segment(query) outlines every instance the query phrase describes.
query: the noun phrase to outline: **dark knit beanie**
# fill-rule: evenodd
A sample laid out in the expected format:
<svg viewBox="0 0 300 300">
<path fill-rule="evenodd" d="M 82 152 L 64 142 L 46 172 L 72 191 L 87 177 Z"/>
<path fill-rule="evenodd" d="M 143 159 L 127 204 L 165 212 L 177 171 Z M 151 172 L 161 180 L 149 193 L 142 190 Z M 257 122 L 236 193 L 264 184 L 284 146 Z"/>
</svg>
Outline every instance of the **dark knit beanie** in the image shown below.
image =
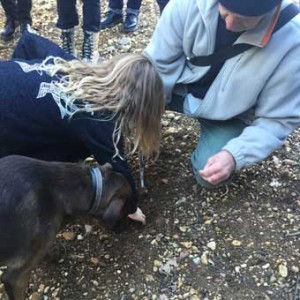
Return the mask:
<svg viewBox="0 0 300 300">
<path fill-rule="evenodd" d="M 237 14 L 244 16 L 259 16 L 263 15 L 267 13 L 277 6 L 282 1 L 278 0 L 219 0 L 219 3 L 227 9 Z"/>
</svg>

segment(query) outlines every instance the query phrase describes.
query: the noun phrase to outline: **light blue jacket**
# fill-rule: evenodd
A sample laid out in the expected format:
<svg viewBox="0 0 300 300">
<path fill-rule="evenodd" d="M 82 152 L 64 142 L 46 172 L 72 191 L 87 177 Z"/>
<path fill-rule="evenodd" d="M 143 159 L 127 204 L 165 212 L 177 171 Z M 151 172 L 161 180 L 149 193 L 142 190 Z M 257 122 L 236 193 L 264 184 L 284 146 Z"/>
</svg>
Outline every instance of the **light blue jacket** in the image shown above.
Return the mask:
<svg viewBox="0 0 300 300">
<path fill-rule="evenodd" d="M 237 117 L 245 121 L 248 125 L 239 137 L 231 140 L 223 147 L 235 157 L 237 169 L 251 165 L 267 157 L 272 151 L 281 146 L 288 135 L 300 125 L 300 15 L 295 17 L 281 29 L 274 33 L 266 46 L 262 46 L 262 40 L 273 16 L 274 11 L 267 14 L 257 27 L 242 34 L 235 43 L 247 42 L 256 46 L 245 52 L 226 61 L 210 88 L 203 99 L 198 99 L 185 92 L 184 84 L 194 82 L 203 77 L 210 67 L 196 67 L 188 62 L 186 58 L 213 53 L 218 19 L 218 2 L 214 0 L 171 0 L 158 23 L 149 45 L 145 50 L 145 55 L 150 58 L 158 70 L 164 82 L 167 102 L 171 102 L 171 93 L 185 94 L 184 109 L 185 113 L 190 116 L 216 120 L 226 120 Z M 282 8 L 289 4 L 289 0 L 284 0 Z"/>
</svg>

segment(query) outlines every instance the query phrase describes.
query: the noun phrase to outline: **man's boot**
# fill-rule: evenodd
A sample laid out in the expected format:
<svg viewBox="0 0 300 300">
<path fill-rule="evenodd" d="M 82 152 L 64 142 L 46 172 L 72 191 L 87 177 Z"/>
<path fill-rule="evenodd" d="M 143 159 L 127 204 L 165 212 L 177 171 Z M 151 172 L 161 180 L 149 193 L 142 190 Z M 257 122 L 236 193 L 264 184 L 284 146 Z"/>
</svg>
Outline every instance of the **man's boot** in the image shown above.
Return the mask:
<svg viewBox="0 0 300 300">
<path fill-rule="evenodd" d="M 98 50 L 99 36 L 99 32 L 96 32 L 84 31 L 84 36 L 82 48 L 82 61 L 85 63 L 97 64 L 99 61 L 100 56 Z"/>
<path fill-rule="evenodd" d="M 61 30 L 61 46 L 64 51 L 76 57 L 75 40 L 75 29 L 73 28 L 69 29 L 65 29 Z"/>
<path fill-rule="evenodd" d="M 14 38 L 14 36 L 15 30 L 17 26 L 17 22 L 14 20 L 10 18 L 9 17 L 6 21 L 4 28 L 1 30 L 0 34 L 0 38 L 5 41 L 8 41 Z"/>
<path fill-rule="evenodd" d="M 116 13 L 110 10 L 109 10 L 107 14 L 105 19 L 101 22 L 101 29 L 103 29 L 110 28 L 119 24 L 123 22 L 123 17 L 122 13 Z"/>
<path fill-rule="evenodd" d="M 127 13 L 125 19 L 124 23 L 123 24 L 123 32 L 127 33 L 135 31 L 138 27 L 138 15 L 131 13 Z"/>
</svg>

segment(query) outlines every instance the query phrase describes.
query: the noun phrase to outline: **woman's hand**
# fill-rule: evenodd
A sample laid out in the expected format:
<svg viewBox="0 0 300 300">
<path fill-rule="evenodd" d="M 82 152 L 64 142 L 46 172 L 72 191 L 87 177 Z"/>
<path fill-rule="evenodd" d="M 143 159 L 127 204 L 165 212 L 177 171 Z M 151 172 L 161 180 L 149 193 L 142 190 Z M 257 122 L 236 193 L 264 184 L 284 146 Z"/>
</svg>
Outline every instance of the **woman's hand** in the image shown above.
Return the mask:
<svg viewBox="0 0 300 300">
<path fill-rule="evenodd" d="M 218 153 L 210 157 L 207 162 L 205 166 L 202 170 L 199 171 L 199 175 L 205 180 L 210 183 L 214 185 L 216 185 L 225 180 L 228 179 L 235 168 L 235 161 L 233 157 L 228 151 L 224 150 L 223 150 Z"/>
</svg>

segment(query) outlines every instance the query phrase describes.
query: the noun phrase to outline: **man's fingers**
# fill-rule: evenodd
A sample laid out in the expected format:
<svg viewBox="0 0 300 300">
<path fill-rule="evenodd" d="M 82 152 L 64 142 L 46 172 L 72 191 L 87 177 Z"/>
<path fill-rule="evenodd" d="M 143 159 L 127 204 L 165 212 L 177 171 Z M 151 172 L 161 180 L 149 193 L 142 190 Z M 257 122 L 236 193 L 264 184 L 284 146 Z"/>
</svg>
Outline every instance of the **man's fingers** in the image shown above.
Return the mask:
<svg viewBox="0 0 300 300">
<path fill-rule="evenodd" d="M 207 177 L 207 178 L 219 172 L 220 170 L 221 169 L 219 164 L 211 164 L 207 165 L 204 169 L 199 171 L 199 175 L 203 177 Z"/>
<path fill-rule="evenodd" d="M 228 177 L 228 172 L 218 164 L 214 164 L 207 168 L 199 171 L 199 175 L 205 180 L 214 185 L 215 185 L 227 179 Z"/>
</svg>

